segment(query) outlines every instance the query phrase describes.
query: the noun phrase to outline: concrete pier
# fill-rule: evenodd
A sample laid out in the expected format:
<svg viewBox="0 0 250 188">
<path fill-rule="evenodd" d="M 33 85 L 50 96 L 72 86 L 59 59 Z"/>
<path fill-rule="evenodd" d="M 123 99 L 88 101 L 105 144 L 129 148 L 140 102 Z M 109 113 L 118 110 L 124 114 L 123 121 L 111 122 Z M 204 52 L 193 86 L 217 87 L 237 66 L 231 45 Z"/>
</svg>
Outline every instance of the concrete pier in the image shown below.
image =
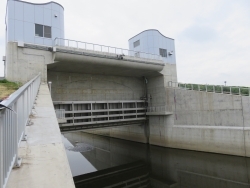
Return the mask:
<svg viewBox="0 0 250 188">
<path fill-rule="evenodd" d="M 22 141 L 19 150 L 19 155 L 22 159 L 22 163 L 20 168 L 13 169 L 10 176 L 7 186 L 7 188 L 20 188 L 29 187 L 36 188 L 40 187 L 53 188 L 71 188 L 75 187 L 67 158 L 62 140 L 53 105 L 48 87 L 46 84 L 42 84 L 40 87 L 37 100 L 35 104 L 35 108 L 33 110 L 33 115 L 30 116 L 31 121 L 30 125 L 26 127 L 27 141 Z"/>
</svg>

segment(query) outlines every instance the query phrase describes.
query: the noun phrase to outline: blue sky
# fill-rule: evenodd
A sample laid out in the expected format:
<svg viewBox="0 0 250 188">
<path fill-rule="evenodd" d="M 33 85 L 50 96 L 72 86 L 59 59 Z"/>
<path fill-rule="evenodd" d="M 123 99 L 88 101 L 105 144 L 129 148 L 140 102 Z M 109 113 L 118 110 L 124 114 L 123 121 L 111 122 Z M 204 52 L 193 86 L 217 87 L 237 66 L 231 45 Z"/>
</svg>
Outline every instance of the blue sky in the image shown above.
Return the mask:
<svg viewBox="0 0 250 188">
<path fill-rule="evenodd" d="M 249 56 L 250 48 L 250 0 L 182 0 L 156 0 L 152 1 L 148 0 L 104 0 L 76 0 L 72 1 L 64 0 L 58 0 L 57 2 L 63 5 L 65 9 L 65 38 L 118 47 L 128 48 L 128 39 L 142 31 L 148 29 L 157 29 L 166 36 L 174 38 L 177 58 L 177 65 L 178 81 L 190 83 L 213 84 L 223 84 L 225 80 L 230 85 L 239 85 L 250 86 L 250 60 Z M 0 6 L 0 56 L 4 55 L 5 37 L 4 28 L 5 6 Z M 48 1 L 33 0 L 34 3 L 43 3 Z M 3 66 L 1 63 L 0 68 L 0 75 L 3 75 Z"/>
</svg>

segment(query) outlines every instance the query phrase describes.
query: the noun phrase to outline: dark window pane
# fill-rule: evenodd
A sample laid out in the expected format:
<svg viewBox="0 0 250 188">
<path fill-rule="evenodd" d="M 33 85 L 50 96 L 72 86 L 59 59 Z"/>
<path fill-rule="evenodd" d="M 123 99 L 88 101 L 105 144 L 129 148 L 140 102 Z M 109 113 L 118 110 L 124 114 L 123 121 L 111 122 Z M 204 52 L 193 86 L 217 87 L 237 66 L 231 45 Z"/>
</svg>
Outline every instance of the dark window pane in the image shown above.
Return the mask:
<svg viewBox="0 0 250 188">
<path fill-rule="evenodd" d="M 35 24 L 35 36 L 43 37 L 43 25 Z"/>
<path fill-rule="evenodd" d="M 49 38 L 51 38 L 51 27 L 47 26 L 44 26 L 44 37 Z"/>
<path fill-rule="evenodd" d="M 134 47 L 136 47 L 140 45 L 140 40 L 138 40 L 133 43 L 134 45 Z"/>
<path fill-rule="evenodd" d="M 159 52 L 162 57 L 167 57 L 167 51 L 168 50 L 164 49 L 159 48 Z"/>
</svg>

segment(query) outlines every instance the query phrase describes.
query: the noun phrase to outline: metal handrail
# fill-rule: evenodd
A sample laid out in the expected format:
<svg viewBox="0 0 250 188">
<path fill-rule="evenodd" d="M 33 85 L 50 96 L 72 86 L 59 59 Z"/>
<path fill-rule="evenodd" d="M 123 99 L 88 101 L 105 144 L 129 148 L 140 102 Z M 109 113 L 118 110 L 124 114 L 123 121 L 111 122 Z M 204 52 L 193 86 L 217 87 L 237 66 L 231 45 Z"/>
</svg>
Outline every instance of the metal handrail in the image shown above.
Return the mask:
<svg viewBox="0 0 250 188">
<path fill-rule="evenodd" d="M 193 86 L 197 86 L 197 90 L 195 91 L 201 91 L 217 93 L 229 94 L 236 95 L 250 96 L 250 87 L 238 87 L 232 86 L 214 85 L 209 85 L 193 84 L 189 84 L 177 82 L 169 81 L 168 84 L 169 87 L 177 87 L 182 89 L 191 90 L 195 90 L 195 87 Z M 242 90 L 248 90 L 248 95 L 244 95 L 242 92 Z M 237 92 L 233 92 L 233 89 L 237 89 L 239 91 Z M 187 85 L 189 85 L 192 87 L 187 87 Z M 210 91 L 209 88 L 212 88 Z M 203 88 L 205 89 L 200 89 Z M 215 89 L 218 88 L 220 89 Z"/>
<path fill-rule="evenodd" d="M 5 100 L 0 103 L 1 104 L 11 109 L 4 108 L 0 109 L 0 188 L 5 188 L 12 168 L 15 167 L 19 167 L 21 160 L 18 155 L 18 147 L 20 142 L 25 136 L 25 126 L 27 125 L 32 108 L 40 85 L 41 80 L 41 76 L 40 72 L 37 76 L 13 93 L 9 98 Z"/>
<path fill-rule="evenodd" d="M 102 52 L 112 53 L 118 55 L 123 55 L 140 58 L 151 59 L 156 60 L 163 61 L 163 57 L 157 54 L 148 53 L 146 52 L 136 51 L 120 48 L 103 45 L 90 43 L 79 41 L 69 39 L 59 38 L 55 38 L 53 44 L 53 46 L 62 46 L 71 47 L 79 49 L 90 50 Z M 88 45 L 92 45 L 92 49 L 88 48 Z M 70 45 L 70 42 L 72 42 L 76 45 Z M 81 48 L 79 44 L 83 44 L 83 48 Z M 99 47 L 100 48 L 95 48 L 95 47 Z M 63 42 L 60 41 L 62 40 Z M 105 50 L 106 49 L 108 50 Z M 112 49 L 114 50 L 111 50 Z"/>
</svg>

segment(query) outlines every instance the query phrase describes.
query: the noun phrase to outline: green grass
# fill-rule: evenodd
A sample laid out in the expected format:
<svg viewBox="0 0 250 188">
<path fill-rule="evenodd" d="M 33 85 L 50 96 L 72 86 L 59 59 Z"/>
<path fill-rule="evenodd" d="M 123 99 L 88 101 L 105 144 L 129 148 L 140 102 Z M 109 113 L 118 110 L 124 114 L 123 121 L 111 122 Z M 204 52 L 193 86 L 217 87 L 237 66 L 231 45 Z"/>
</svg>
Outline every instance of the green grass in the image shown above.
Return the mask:
<svg viewBox="0 0 250 188">
<path fill-rule="evenodd" d="M 0 99 L 6 98 L 7 97 L 12 93 L 16 91 L 21 85 L 20 83 L 11 82 L 5 79 L 4 80 L 0 80 Z"/>
<path fill-rule="evenodd" d="M 207 88 L 207 92 L 226 93 L 230 94 L 230 87 L 231 87 L 231 93 L 235 95 L 242 95 L 249 96 L 249 89 L 248 87 L 240 86 L 228 86 L 212 85 L 193 84 L 188 83 L 188 84 L 179 83 L 179 85 L 178 86 L 182 88 L 186 88 L 185 87 L 190 90 L 195 90 L 206 91 L 206 86 Z"/>
</svg>

